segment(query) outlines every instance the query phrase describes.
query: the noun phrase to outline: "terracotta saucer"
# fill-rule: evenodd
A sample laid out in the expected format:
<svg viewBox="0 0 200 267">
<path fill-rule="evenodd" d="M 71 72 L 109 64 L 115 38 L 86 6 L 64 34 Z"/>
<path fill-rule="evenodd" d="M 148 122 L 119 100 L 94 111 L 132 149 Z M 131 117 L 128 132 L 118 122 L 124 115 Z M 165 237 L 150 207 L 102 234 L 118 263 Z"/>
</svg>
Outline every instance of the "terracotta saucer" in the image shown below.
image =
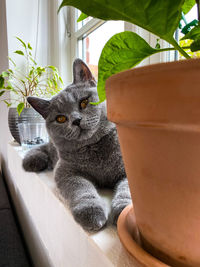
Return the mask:
<svg viewBox="0 0 200 267">
<path fill-rule="evenodd" d="M 170 266 L 166 264 L 155 258 L 149 254 L 141 247 L 140 242 L 139 233 L 137 228 L 136 223 L 134 212 L 132 205 L 128 205 L 122 212 L 119 217 L 117 224 L 117 228 L 119 237 L 122 243 L 126 249 L 133 257 L 136 263 L 136 266 L 140 267 L 170 267 Z"/>
</svg>

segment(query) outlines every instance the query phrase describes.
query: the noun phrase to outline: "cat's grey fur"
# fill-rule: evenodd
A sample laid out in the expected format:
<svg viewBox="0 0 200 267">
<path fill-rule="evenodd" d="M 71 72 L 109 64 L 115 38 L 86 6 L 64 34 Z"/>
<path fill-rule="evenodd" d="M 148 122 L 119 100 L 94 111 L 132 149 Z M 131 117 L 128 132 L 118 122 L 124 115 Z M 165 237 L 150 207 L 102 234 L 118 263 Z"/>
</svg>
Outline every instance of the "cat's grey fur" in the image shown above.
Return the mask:
<svg viewBox="0 0 200 267">
<path fill-rule="evenodd" d="M 120 151 L 116 129 L 114 124 L 107 120 L 105 103 L 94 105 L 88 104 L 86 108 L 82 110 L 80 108 L 80 100 L 87 99 L 91 102 L 97 102 L 98 99 L 96 87 L 96 83 L 89 69 L 80 59 L 76 59 L 73 66 L 74 82 L 49 101 L 34 97 L 29 97 L 28 102 L 46 119 L 46 125 L 50 138 L 50 142 L 28 152 L 23 161 L 23 166 L 26 171 L 41 171 L 47 168 L 55 168 L 55 180 L 58 188 L 63 197 L 68 200 L 69 206 L 76 221 L 82 225 L 87 230 L 98 230 L 106 224 L 108 218 L 103 201 L 99 195 L 96 188 L 111 188 L 115 191 L 111 206 L 111 212 L 110 216 L 114 224 L 123 208 L 131 202 L 131 199 L 123 163 Z M 67 122 L 60 124 L 55 119 L 57 115 L 67 115 Z"/>
</svg>

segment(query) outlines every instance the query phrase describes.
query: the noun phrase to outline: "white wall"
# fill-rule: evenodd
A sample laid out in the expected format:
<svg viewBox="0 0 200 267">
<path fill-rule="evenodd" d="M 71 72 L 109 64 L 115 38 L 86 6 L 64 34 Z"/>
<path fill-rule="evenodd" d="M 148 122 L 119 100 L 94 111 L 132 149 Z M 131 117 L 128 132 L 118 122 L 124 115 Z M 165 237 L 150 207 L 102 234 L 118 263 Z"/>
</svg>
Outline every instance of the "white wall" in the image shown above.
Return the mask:
<svg viewBox="0 0 200 267">
<path fill-rule="evenodd" d="M 22 57 L 19 55 L 13 55 L 14 51 L 19 49 L 19 43 L 14 36 L 18 36 L 26 42 L 30 42 L 33 48 L 33 55 L 37 46 L 36 61 L 41 65 L 54 65 L 59 68 L 66 59 L 61 55 L 60 50 L 66 47 L 64 35 L 65 32 L 64 21 L 61 14 L 57 15 L 58 4 L 57 0 L 0 0 L 0 73 L 4 70 L 8 68 L 8 56 L 13 57 L 18 65 L 22 65 Z M 8 168 L 7 147 L 9 142 L 13 139 L 10 134 L 8 127 L 8 110 L 6 106 L 3 102 L 0 102 L 0 159 L 1 157 L 0 168 L 2 168 L 13 199 L 19 218 L 33 261 L 37 267 L 50 266 L 48 256 L 45 252 L 43 245 L 40 241 L 38 233 L 30 223 L 29 214 L 20 198 L 19 192 L 15 187 L 13 183 L 13 178 L 16 173 L 10 173 L 10 169 Z M 63 28 L 59 28 L 61 24 Z M 65 75 L 65 71 L 63 68 L 63 72 Z"/>
<path fill-rule="evenodd" d="M 8 56 L 14 59 L 18 66 L 22 66 L 23 64 L 22 56 L 12 53 L 20 48 L 19 41 L 14 37 L 18 36 L 26 42 L 30 42 L 33 48 L 33 55 L 36 55 L 36 60 L 40 66 L 49 65 L 55 65 L 59 69 L 65 85 L 71 82 L 72 75 L 70 58 L 69 54 L 70 48 L 70 41 L 66 37 L 66 25 L 67 21 L 66 14 L 66 8 L 62 9 L 58 15 L 57 12 L 61 0 L 0 0 L 0 73 L 9 67 L 8 62 Z M 5 104 L 0 101 L 0 155 L 1 161 L 6 166 L 7 159 L 7 143 L 13 139 L 8 128 L 8 110 Z M 9 94 L 4 94 L 5 98 L 9 98 Z"/>
<path fill-rule="evenodd" d="M 14 59 L 18 66 L 22 66 L 23 64 L 22 56 L 12 53 L 20 48 L 20 43 L 15 37 L 17 36 L 26 42 L 30 42 L 33 48 L 33 55 L 36 55 L 36 60 L 40 66 L 49 65 L 55 65 L 59 70 L 65 86 L 72 81 L 72 73 L 71 58 L 70 54 L 71 46 L 70 37 L 67 38 L 66 26 L 70 21 L 70 17 L 67 18 L 67 8 L 65 7 L 57 14 L 58 8 L 62 0 L 0 0 L 0 73 L 9 67 L 8 62 L 8 56 Z M 8 129 L 8 121 L 7 123 L 8 110 L 5 104 L 0 101 L 0 155 L 5 155 L 1 157 L 6 159 L 7 143 L 12 140 L 12 138 Z M 10 96 L 6 95 L 4 96 L 8 97 Z"/>
<path fill-rule="evenodd" d="M 66 36 L 66 32 L 65 28 L 66 20 L 65 16 L 66 8 L 63 8 L 58 15 L 57 12 L 61 0 L 0 0 L 0 73 L 9 67 L 8 62 L 8 56 L 14 59 L 18 66 L 22 66 L 23 63 L 22 56 L 12 53 L 20 48 L 19 43 L 15 37 L 18 36 L 26 42 L 30 42 L 33 48 L 33 55 L 36 55 L 36 60 L 40 66 L 49 65 L 55 65 L 60 71 L 65 84 L 69 83 L 71 80 L 71 71 L 66 70 L 67 66 L 70 70 L 71 67 L 67 61 L 67 49 L 69 46 Z M 6 166 L 7 158 L 7 143 L 13 139 L 10 134 L 8 127 L 8 110 L 5 104 L 0 101 L 0 155 L 1 161 L 5 167 L 6 172 L 7 170 Z M 5 98 L 9 98 L 9 94 L 4 94 Z"/>
<path fill-rule="evenodd" d="M 30 42 L 33 48 L 33 55 L 37 47 L 36 59 L 40 65 L 50 64 L 50 55 L 49 51 L 51 46 L 50 33 L 48 25 L 50 20 L 48 11 L 51 0 L 17 0 L 7 0 L 7 17 L 8 39 L 8 47 L 9 55 L 15 58 L 19 64 L 21 58 L 20 55 L 13 55 L 14 51 L 20 48 L 18 40 L 16 40 L 15 36 L 19 37 L 26 42 Z"/>
<path fill-rule="evenodd" d="M 14 0 L 0 0 L 0 31 L 1 35 L 0 48 L 0 72 L 8 68 L 8 56 L 12 57 L 17 64 L 21 66 L 23 61 L 21 56 L 13 53 L 16 50 L 20 49 L 19 43 L 15 37 L 16 36 L 20 37 L 25 41 L 31 43 L 34 48 L 33 54 L 37 46 L 36 60 L 37 59 L 39 64 L 51 64 L 51 49 L 53 49 L 51 42 L 51 36 L 49 28 L 49 22 L 51 19 L 49 13 L 49 6 L 53 0 Z M 6 165 L 7 159 L 7 143 L 12 140 L 12 138 L 8 129 L 8 110 L 6 106 L 3 102 L 0 102 L 0 151 L 2 160 L 4 165 Z M 9 97 L 9 94 L 4 95 L 5 98 Z"/>
<path fill-rule="evenodd" d="M 30 42 L 33 48 L 33 55 L 36 55 L 36 60 L 40 66 L 49 65 L 54 65 L 61 70 L 61 75 L 65 84 L 69 83 L 71 79 L 71 73 L 66 71 L 67 63 L 67 54 L 66 49 L 68 45 L 65 36 L 65 23 L 66 23 L 64 15 L 66 9 L 57 14 L 58 7 L 61 1 L 59 0 L 0 0 L 0 58 L 0 73 L 4 70 L 8 68 L 8 56 L 14 59 L 18 66 L 23 66 L 23 58 L 19 55 L 12 53 L 21 48 L 19 42 L 15 37 L 17 36 L 26 42 Z M 0 102 L 0 153 L 6 157 L 6 144 L 12 139 L 8 129 L 7 116 L 8 109 L 3 102 Z"/>
<path fill-rule="evenodd" d="M 36 51 L 36 61 L 41 65 L 45 65 L 49 64 L 54 65 L 58 68 L 64 81 L 64 84 L 71 82 L 71 74 L 65 68 L 72 68 L 69 65 L 68 59 L 69 43 L 66 37 L 66 8 L 63 8 L 57 15 L 57 11 L 61 0 L 7 0 L 7 10 L 8 46 L 9 56 L 13 56 L 12 52 L 14 52 L 18 47 L 19 43 L 14 36 L 18 36 L 26 42 L 30 42 L 33 48 L 33 55 L 35 55 L 35 49 Z M 20 61 L 20 55 L 14 55 L 14 57 L 19 64 Z"/>
<path fill-rule="evenodd" d="M 7 40 L 7 34 L 6 13 L 6 0 L 1 0 L 0 3 L 0 74 L 4 69 L 8 68 L 8 61 L 7 57 L 8 53 Z M 1 167 L 1 161 L 3 166 L 6 166 L 7 162 L 7 143 L 11 140 L 11 136 L 9 131 L 8 128 L 8 118 L 7 120 L 8 114 L 8 110 L 6 106 L 3 102 L 0 102 L 0 156 L 1 160 L 0 165 Z M 9 97 L 9 93 L 5 94 L 5 97 Z"/>
</svg>

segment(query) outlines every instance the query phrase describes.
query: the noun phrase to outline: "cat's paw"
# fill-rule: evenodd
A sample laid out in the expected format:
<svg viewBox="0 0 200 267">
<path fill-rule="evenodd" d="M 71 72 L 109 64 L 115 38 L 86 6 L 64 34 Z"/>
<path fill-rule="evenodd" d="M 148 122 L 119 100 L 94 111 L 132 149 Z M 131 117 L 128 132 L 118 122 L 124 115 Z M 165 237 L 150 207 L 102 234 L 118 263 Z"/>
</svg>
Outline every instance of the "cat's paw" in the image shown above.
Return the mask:
<svg viewBox="0 0 200 267">
<path fill-rule="evenodd" d="M 106 223 L 107 221 L 107 217 L 104 210 L 102 206 L 95 203 L 89 203 L 91 204 L 85 203 L 80 203 L 80 204 L 73 208 L 72 212 L 75 220 L 86 230 L 89 231 L 97 231 L 101 229 Z"/>
<path fill-rule="evenodd" d="M 47 168 L 48 166 L 48 156 L 44 153 L 40 151 L 30 151 L 25 157 L 23 160 L 22 164 L 24 169 L 27 171 L 32 172 L 38 172 L 43 170 Z"/>
<path fill-rule="evenodd" d="M 117 223 L 118 218 L 121 213 L 125 207 L 129 205 L 130 203 L 131 205 L 131 199 L 127 198 L 129 199 L 126 199 L 120 203 L 119 201 L 119 203 L 115 203 L 115 205 L 112 205 L 111 209 L 110 218 L 109 218 L 112 224 L 116 225 Z"/>
</svg>

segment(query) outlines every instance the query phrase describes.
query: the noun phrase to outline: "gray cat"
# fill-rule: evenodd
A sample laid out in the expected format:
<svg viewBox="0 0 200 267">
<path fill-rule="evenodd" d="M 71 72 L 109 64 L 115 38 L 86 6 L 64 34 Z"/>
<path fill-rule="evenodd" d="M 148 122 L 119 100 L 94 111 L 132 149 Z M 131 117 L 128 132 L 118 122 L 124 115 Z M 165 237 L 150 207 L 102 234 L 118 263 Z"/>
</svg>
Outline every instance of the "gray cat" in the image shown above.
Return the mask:
<svg viewBox="0 0 200 267">
<path fill-rule="evenodd" d="M 114 188 L 115 193 L 111 205 L 111 212 L 110 217 L 113 223 L 115 224 L 119 215 L 125 206 L 131 203 L 131 199 L 117 136 L 115 125 L 107 120 L 105 102 L 95 106 L 89 102 L 97 102 L 98 98 L 95 80 L 90 71 L 83 61 L 76 59 L 73 65 L 73 73 L 74 79 L 73 83 L 64 90 L 50 100 L 46 100 L 34 97 L 28 97 L 28 101 L 32 106 L 36 110 L 45 118 L 47 130 L 50 137 L 50 142 L 28 152 L 23 161 L 23 166 L 26 171 L 34 171 L 36 172 L 55 167 L 55 180 L 58 188 L 61 194 L 68 202 L 70 208 L 75 220 L 82 225 L 82 227 L 89 231 L 95 231 L 100 229 L 106 224 L 108 217 L 106 213 L 104 202 L 99 195 L 96 188 Z"/>
</svg>

